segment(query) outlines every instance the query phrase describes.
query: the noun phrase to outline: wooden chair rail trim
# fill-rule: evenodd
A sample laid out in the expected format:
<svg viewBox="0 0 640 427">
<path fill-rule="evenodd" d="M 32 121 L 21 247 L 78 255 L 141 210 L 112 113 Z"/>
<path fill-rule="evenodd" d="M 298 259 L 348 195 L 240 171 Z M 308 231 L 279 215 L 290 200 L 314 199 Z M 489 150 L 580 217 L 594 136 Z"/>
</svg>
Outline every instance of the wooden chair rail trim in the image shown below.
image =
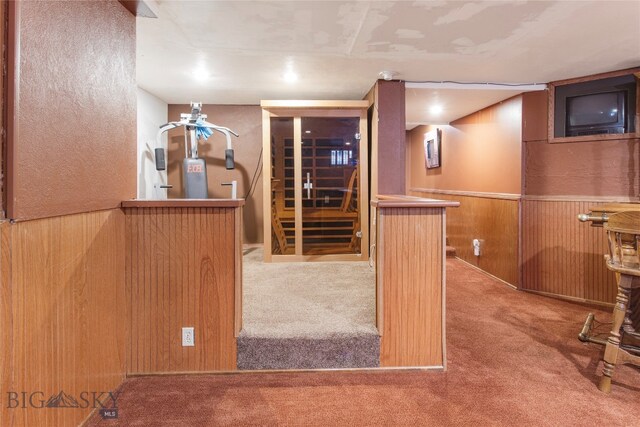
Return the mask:
<svg viewBox="0 0 640 427">
<path fill-rule="evenodd" d="M 456 207 L 460 206 L 460 202 L 434 199 L 430 199 L 403 195 L 378 195 L 376 200 L 371 200 L 371 206 L 378 208 L 414 208 L 437 207 Z"/>
<path fill-rule="evenodd" d="M 121 202 L 121 206 L 124 208 L 145 208 L 154 207 L 161 208 L 182 207 L 186 208 L 213 207 L 239 207 L 245 204 L 245 199 L 178 199 L 152 200 L 134 199 Z"/>
<path fill-rule="evenodd" d="M 487 198 L 497 199 L 516 200 L 520 200 L 523 196 L 519 194 L 505 193 L 478 192 L 474 191 L 448 190 L 439 189 L 418 188 L 410 188 L 408 191 L 418 193 L 436 194 L 453 195 Z"/>
</svg>

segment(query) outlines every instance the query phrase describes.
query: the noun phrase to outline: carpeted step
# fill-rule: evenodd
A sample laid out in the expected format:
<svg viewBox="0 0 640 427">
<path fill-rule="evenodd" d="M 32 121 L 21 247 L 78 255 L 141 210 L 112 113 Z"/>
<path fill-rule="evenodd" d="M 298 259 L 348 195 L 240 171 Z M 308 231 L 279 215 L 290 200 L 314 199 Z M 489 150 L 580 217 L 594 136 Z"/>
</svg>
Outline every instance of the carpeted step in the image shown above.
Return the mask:
<svg viewBox="0 0 640 427">
<path fill-rule="evenodd" d="M 375 272 L 366 262 L 278 263 L 262 263 L 262 250 L 254 250 L 245 252 L 243 260 L 243 328 L 237 340 L 237 367 L 244 370 L 275 369 L 311 369 L 366 368 L 379 366 L 380 340 L 376 326 L 376 315 Z"/>
<path fill-rule="evenodd" d="M 351 334 L 309 338 L 310 337 L 278 337 L 250 336 L 242 331 L 237 340 L 237 365 L 240 370 L 297 369 L 369 368 L 370 367 L 379 367 L 380 337 L 376 334 L 363 334 L 355 335 Z"/>
</svg>

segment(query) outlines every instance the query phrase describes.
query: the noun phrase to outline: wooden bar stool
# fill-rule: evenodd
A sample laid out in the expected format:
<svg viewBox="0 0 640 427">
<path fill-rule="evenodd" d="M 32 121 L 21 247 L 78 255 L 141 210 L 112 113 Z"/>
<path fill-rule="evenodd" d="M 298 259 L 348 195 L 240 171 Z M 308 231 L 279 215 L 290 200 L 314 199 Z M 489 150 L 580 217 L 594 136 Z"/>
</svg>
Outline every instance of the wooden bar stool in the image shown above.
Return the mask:
<svg viewBox="0 0 640 427">
<path fill-rule="evenodd" d="M 632 289 L 640 289 L 640 211 L 626 211 L 611 215 L 604 226 L 607 231 L 609 244 L 609 254 L 605 256 L 606 264 L 609 269 L 615 272 L 618 284 L 618 292 L 613 313 L 613 325 L 605 348 L 603 375 L 599 386 L 600 390 L 607 393 L 611 392 L 611 380 L 616 364 L 628 363 L 640 366 L 640 335 L 633 327 L 629 305 Z"/>
</svg>

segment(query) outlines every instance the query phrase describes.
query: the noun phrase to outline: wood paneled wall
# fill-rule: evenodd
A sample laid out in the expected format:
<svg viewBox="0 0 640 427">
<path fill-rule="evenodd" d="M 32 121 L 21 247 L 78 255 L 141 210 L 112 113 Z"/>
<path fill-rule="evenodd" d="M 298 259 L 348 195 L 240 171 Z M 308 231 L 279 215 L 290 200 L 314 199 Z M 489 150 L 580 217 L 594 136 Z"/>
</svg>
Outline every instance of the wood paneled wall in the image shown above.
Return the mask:
<svg viewBox="0 0 640 427">
<path fill-rule="evenodd" d="M 598 227 L 592 227 L 588 224 L 579 222 L 576 217 L 580 213 L 588 213 L 591 207 L 599 204 L 593 201 L 567 200 L 540 200 L 524 199 L 523 204 L 522 243 L 523 259 L 522 289 L 562 296 L 582 301 L 611 303 L 615 302 L 616 290 L 615 275 L 605 267 L 603 255 L 608 252 L 605 229 Z"/>
<path fill-rule="evenodd" d="M 127 359 L 128 374 L 170 372 L 236 370 L 236 345 L 235 332 L 240 328 L 236 307 L 241 307 L 241 278 L 235 274 L 241 267 L 241 240 L 239 232 L 242 222 L 240 208 L 126 208 L 126 278 L 128 322 Z M 195 327 L 195 347 L 182 347 L 181 338 L 182 327 Z"/>
<path fill-rule="evenodd" d="M 595 228 L 577 221 L 576 214 L 588 212 L 590 207 L 606 201 L 635 201 L 640 195 L 640 145 L 637 138 L 614 140 L 607 139 L 566 143 L 548 143 L 549 127 L 548 117 L 549 97 L 547 91 L 523 94 L 523 155 L 524 171 L 522 227 L 521 233 L 522 251 L 522 289 L 584 301 L 603 303 L 614 303 L 616 291 L 614 275 L 606 269 L 602 256 L 607 252 L 606 234 L 602 228 Z"/>
<path fill-rule="evenodd" d="M 2 404 L 0 424 L 4 426 L 79 425 L 93 408 L 72 408 L 8 409 L 8 392 L 18 392 L 21 406 L 24 392 L 29 396 L 35 392 L 33 403 L 37 405 L 62 391 L 73 397 L 82 405 L 81 392 L 113 391 L 121 384 L 125 374 L 124 214 L 118 209 L 22 222 L 1 224 L 1 293 L 0 298 L 1 392 Z"/>
<path fill-rule="evenodd" d="M 519 203 L 521 188 L 521 174 L 522 96 L 515 96 L 443 126 L 418 126 L 409 133 L 410 168 L 407 178 L 409 183 L 408 194 L 439 199 L 460 201 L 460 207 L 447 210 L 447 235 L 450 245 L 455 247 L 459 258 L 514 286 L 519 286 Z M 442 131 L 441 168 L 426 170 L 424 163 L 424 133 L 437 127 Z M 473 256 L 472 239 L 483 240 L 481 257 Z"/>
<path fill-rule="evenodd" d="M 518 287 L 519 283 L 519 265 L 518 260 L 519 196 L 492 196 L 449 194 L 445 191 L 435 193 L 423 190 L 412 189 L 411 195 L 445 200 L 460 201 L 460 207 L 447 209 L 447 238 L 450 246 L 455 247 L 457 256 L 461 259 L 512 285 Z M 481 256 L 477 257 L 473 254 L 472 240 L 476 238 L 482 240 Z"/>
<path fill-rule="evenodd" d="M 521 194 L 521 133 L 522 97 L 516 96 L 454 121 L 447 125 L 422 125 L 411 130 L 409 140 L 410 162 L 407 168 L 410 188 L 424 188 L 470 192 Z M 429 169 L 425 168 L 424 134 L 437 128 L 441 130 L 441 167 Z"/>
<path fill-rule="evenodd" d="M 377 240 L 378 326 L 381 333 L 380 366 L 386 367 L 409 366 L 445 366 L 444 355 L 443 301 L 444 295 L 443 244 L 444 208 L 377 208 Z"/>
</svg>

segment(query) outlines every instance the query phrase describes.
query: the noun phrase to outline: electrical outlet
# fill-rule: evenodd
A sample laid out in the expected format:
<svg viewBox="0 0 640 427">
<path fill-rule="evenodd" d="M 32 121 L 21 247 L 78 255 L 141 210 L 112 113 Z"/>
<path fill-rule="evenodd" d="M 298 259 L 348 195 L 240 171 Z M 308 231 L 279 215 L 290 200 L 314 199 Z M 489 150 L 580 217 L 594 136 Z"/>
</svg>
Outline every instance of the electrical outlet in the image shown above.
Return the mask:
<svg viewBox="0 0 640 427">
<path fill-rule="evenodd" d="M 193 346 L 195 345 L 194 332 L 194 327 L 183 327 L 182 330 L 182 346 L 185 347 L 189 346 Z"/>
<path fill-rule="evenodd" d="M 481 254 L 481 246 L 483 241 L 479 239 L 473 239 L 472 242 L 473 249 L 475 257 L 476 256 L 480 256 Z"/>
</svg>

